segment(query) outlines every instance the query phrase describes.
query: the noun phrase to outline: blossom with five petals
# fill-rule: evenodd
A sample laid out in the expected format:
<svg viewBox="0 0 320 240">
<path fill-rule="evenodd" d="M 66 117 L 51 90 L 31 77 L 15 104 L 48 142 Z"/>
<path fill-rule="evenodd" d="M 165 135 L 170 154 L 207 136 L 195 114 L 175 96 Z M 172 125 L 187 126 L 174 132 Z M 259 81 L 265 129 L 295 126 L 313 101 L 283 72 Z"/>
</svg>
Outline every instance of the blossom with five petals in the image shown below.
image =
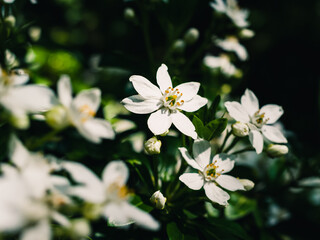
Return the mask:
<svg viewBox="0 0 320 240">
<path fill-rule="evenodd" d="M 234 177 L 225 174 L 233 169 L 234 165 L 234 161 L 231 156 L 224 154 L 220 154 L 216 155 L 211 159 L 211 147 L 209 142 L 204 140 L 196 139 L 193 145 L 193 153 L 194 159 L 190 156 L 186 148 L 179 148 L 181 154 L 186 161 L 190 166 L 198 171 L 198 173 L 184 173 L 178 178 L 191 189 L 195 190 L 199 190 L 203 187 L 205 191 L 206 196 L 212 201 L 217 203 L 221 205 L 227 205 L 230 198 L 229 194 L 223 190 L 218 186 L 220 186 L 230 191 L 245 190 L 243 186 L 239 180 Z"/>
<path fill-rule="evenodd" d="M 279 129 L 274 126 L 268 125 L 274 123 L 283 115 L 283 110 L 281 106 L 273 104 L 266 105 L 259 109 L 259 102 L 254 93 L 250 90 L 246 89 L 244 94 L 241 98 L 241 103 L 233 101 L 231 102 L 227 102 L 224 104 L 228 111 L 231 117 L 240 122 L 247 124 L 250 130 L 249 135 L 249 139 L 258 154 L 262 152 L 263 148 L 263 136 L 272 142 L 279 143 L 286 143 L 287 140 Z"/>
<path fill-rule="evenodd" d="M 182 133 L 195 139 L 198 137 L 194 126 L 187 116 L 181 113 L 180 110 L 191 112 L 196 111 L 207 103 L 207 99 L 197 95 L 200 85 L 198 82 L 193 82 L 183 83 L 173 88 L 171 79 L 168 73 L 168 67 L 163 63 L 158 69 L 156 76 L 159 88 L 142 76 L 136 75 L 131 76 L 129 80 L 131 81 L 138 94 L 124 99 L 122 101 L 126 109 L 134 113 L 141 114 L 145 114 L 152 113 L 148 120 L 148 127 L 156 136 L 165 133 L 169 129 L 172 124 Z"/>
</svg>

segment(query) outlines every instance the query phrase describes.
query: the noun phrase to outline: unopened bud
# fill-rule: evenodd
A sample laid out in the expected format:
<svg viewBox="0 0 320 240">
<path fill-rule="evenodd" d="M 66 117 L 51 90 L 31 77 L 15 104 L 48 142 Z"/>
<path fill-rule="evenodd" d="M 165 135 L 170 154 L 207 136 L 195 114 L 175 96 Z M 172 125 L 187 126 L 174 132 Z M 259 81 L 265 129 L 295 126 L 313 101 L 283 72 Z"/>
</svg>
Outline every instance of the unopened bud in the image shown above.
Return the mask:
<svg viewBox="0 0 320 240">
<path fill-rule="evenodd" d="M 193 44 L 198 40 L 199 36 L 199 31 L 195 28 L 191 28 L 185 33 L 184 38 L 184 42 L 185 40 L 186 44 L 191 45 Z"/>
<path fill-rule="evenodd" d="M 160 191 L 159 189 L 158 191 L 157 191 L 151 196 L 150 201 L 154 204 L 156 208 L 160 209 L 164 209 L 166 201 L 166 199 Z"/>
<path fill-rule="evenodd" d="M 11 28 L 13 28 L 15 26 L 16 22 L 16 20 L 14 16 L 12 15 L 8 16 L 4 19 L 4 21 L 7 25 L 8 26 Z"/>
<path fill-rule="evenodd" d="M 273 158 L 282 156 L 288 153 L 289 150 L 287 146 L 285 145 L 273 144 L 269 144 L 267 148 L 267 153 L 270 157 L 274 157 Z"/>
<path fill-rule="evenodd" d="M 59 105 L 54 107 L 45 114 L 46 118 L 46 121 L 48 125 L 55 129 L 61 129 L 69 125 L 68 113 L 64 106 Z"/>
<path fill-rule="evenodd" d="M 153 137 L 151 138 L 144 143 L 144 149 L 147 154 L 151 155 L 158 154 L 160 153 L 161 145 L 162 144 L 160 140 L 159 140 L 155 137 Z"/>
<path fill-rule="evenodd" d="M 243 38 L 251 38 L 255 35 L 254 31 L 253 31 L 249 29 L 242 29 L 240 32 L 240 37 Z"/>
<path fill-rule="evenodd" d="M 246 179 L 238 179 L 240 182 L 244 187 L 246 191 L 247 191 L 251 190 L 254 186 L 255 185 L 254 182 L 250 181 L 252 180 Z"/>
<path fill-rule="evenodd" d="M 126 8 L 124 11 L 124 16 L 126 20 L 131 20 L 135 19 L 135 11 L 131 8 Z"/>
<path fill-rule="evenodd" d="M 32 40 L 36 42 L 37 41 L 40 39 L 41 35 L 41 29 L 40 27 L 32 26 L 34 27 L 30 27 L 29 30 L 29 35 Z"/>
<path fill-rule="evenodd" d="M 235 136 L 240 137 L 244 137 L 248 135 L 249 135 L 249 128 L 247 124 L 241 122 L 237 122 L 232 125 L 232 131 Z"/>
<path fill-rule="evenodd" d="M 71 231 L 73 236 L 78 237 L 84 237 L 90 235 L 91 231 L 91 228 L 89 223 L 88 220 L 87 220 L 83 218 L 78 218 L 80 219 L 75 219 L 71 221 Z"/>
<path fill-rule="evenodd" d="M 173 50 L 176 52 L 180 53 L 184 52 L 185 48 L 185 44 L 186 45 L 184 41 L 185 40 L 179 39 L 177 39 L 173 44 Z"/>
<path fill-rule="evenodd" d="M 30 124 L 30 121 L 28 115 L 24 114 L 14 115 L 14 114 L 10 116 L 10 123 L 16 128 L 21 129 L 25 129 L 29 128 Z"/>
</svg>

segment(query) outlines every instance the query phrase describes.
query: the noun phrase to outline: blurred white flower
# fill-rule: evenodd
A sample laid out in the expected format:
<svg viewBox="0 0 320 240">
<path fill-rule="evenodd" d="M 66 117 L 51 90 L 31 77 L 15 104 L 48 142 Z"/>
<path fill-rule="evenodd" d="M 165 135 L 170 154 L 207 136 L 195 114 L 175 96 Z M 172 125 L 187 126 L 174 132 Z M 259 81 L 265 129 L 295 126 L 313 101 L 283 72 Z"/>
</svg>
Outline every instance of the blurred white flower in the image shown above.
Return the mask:
<svg viewBox="0 0 320 240">
<path fill-rule="evenodd" d="M 81 91 L 73 100 L 72 97 L 72 89 L 70 79 L 67 75 L 62 75 L 58 82 L 58 96 L 61 103 L 67 111 L 67 118 L 68 124 L 71 124 L 76 127 L 80 134 L 88 140 L 95 143 L 100 143 L 102 140 L 102 138 L 110 139 L 114 138 L 115 134 L 110 123 L 104 119 L 94 118 L 97 110 L 100 104 L 101 98 L 101 92 L 99 89 L 95 88 L 90 89 Z"/>
<path fill-rule="evenodd" d="M 231 160 L 231 156 L 224 154 L 220 154 L 216 155 L 211 159 L 211 148 L 210 143 L 204 140 L 198 140 L 200 139 L 194 141 L 193 148 L 193 155 L 195 160 L 191 158 L 186 148 L 179 148 L 181 154 L 190 166 L 199 171 L 196 173 L 184 173 L 178 178 L 191 189 L 195 190 L 199 190 L 203 187 L 205 191 L 207 197 L 212 201 L 217 203 L 221 205 L 227 205 L 227 202 L 230 198 L 229 194 L 223 190 L 218 186 L 220 186 L 230 191 L 245 190 L 243 184 L 237 179 L 229 175 L 223 174 L 232 170 L 234 166 L 234 160 Z"/>
<path fill-rule="evenodd" d="M 243 61 L 248 59 L 248 54 L 246 48 L 242 45 L 239 42 L 237 38 L 233 36 L 229 36 L 223 40 L 219 39 L 216 39 L 215 42 L 217 45 L 226 51 L 230 51 L 235 53 L 238 57 L 239 59 Z"/>
<path fill-rule="evenodd" d="M 159 227 L 159 223 L 149 214 L 132 205 L 128 201 L 128 190 L 125 184 L 127 182 L 129 175 L 129 171 L 125 164 L 121 161 L 111 161 L 104 169 L 102 173 L 102 181 L 90 170 L 81 164 L 74 162 L 66 162 L 62 163 L 64 168 L 68 171 L 76 182 L 82 185 L 75 186 L 70 189 L 70 194 L 81 198 L 88 202 L 101 205 L 101 215 L 107 219 L 110 223 L 121 226 L 134 222 L 142 227 L 153 230 L 157 230 Z"/>
<path fill-rule="evenodd" d="M 26 115 L 30 113 L 36 113 L 45 111 L 49 109 L 53 106 L 54 100 L 54 94 L 52 90 L 47 87 L 33 84 L 23 85 L 29 80 L 29 76 L 22 70 L 15 70 L 10 73 L 5 72 L 0 66 L 0 104 L 8 110 L 12 114 L 18 116 L 22 116 Z"/>
<path fill-rule="evenodd" d="M 247 124 L 250 130 L 249 139 L 258 154 L 262 152 L 263 148 L 263 136 L 272 142 L 281 143 L 286 143 L 287 139 L 283 135 L 279 129 L 274 126 L 267 125 L 269 124 L 273 124 L 280 118 L 283 113 L 283 110 L 281 106 L 273 104 L 266 105 L 259 109 L 259 104 L 258 100 L 253 92 L 248 89 L 246 89 L 244 94 L 241 98 L 241 103 L 233 101 L 231 102 L 227 102 L 224 104 L 231 117 L 240 122 Z"/>
<path fill-rule="evenodd" d="M 152 113 L 148 120 L 148 127 L 155 135 L 159 135 L 165 133 L 173 123 L 180 132 L 195 139 L 197 135 L 195 128 L 190 119 L 180 112 L 180 110 L 191 112 L 196 111 L 207 103 L 207 99 L 197 95 L 200 85 L 198 82 L 190 82 L 181 84 L 174 88 L 173 89 L 171 79 L 168 73 L 168 69 L 166 65 L 162 64 L 158 69 L 157 74 L 157 82 L 160 88 L 160 89 L 144 77 L 137 75 L 130 76 L 130 80 L 138 94 L 121 100 L 124 105 L 129 111 L 139 114 L 145 114 Z"/>
<path fill-rule="evenodd" d="M 10 4 L 14 2 L 16 0 L 3 0 L 5 3 Z M 29 1 L 33 4 L 36 4 L 37 2 L 37 0 L 31 0 Z"/>
<path fill-rule="evenodd" d="M 215 0 L 215 2 L 211 2 L 210 5 L 213 8 L 218 12 L 226 14 L 233 22 L 236 26 L 240 28 L 247 27 L 249 24 L 247 20 L 249 13 L 249 11 L 245 9 L 241 9 L 239 8 L 237 0 L 225 0 L 227 1 L 221 0 Z"/>
<path fill-rule="evenodd" d="M 233 76 L 237 73 L 237 69 L 236 68 L 231 62 L 229 57 L 225 54 L 221 54 L 221 55 L 217 57 L 209 55 L 206 56 L 203 60 L 204 63 L 207 67 L 212 68 L 220 68 L 221 72 L 227 76 Z"/>
</svg>

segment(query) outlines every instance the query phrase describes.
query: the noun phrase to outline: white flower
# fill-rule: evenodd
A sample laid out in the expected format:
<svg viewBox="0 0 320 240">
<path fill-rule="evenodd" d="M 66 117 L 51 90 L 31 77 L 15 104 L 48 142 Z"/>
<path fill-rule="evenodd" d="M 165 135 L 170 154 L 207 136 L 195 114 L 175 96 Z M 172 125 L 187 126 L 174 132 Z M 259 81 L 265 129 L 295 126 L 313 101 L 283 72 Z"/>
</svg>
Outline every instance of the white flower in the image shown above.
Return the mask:
<svg viewBox="0 0 320 240">
<path fill-rule="evenodd" d="M 240 28 L 246 27 L 250 24 L 247 21 L 248 16 L 250 11 L 246 10 L 240 9 L 238 5 L 237 0 L 225 0 L 227 1 L 221 0 L 215 0 L 215 2 L 210 3 L 211 7 L 218 11 L 218 12 L 226 14 L 233 22 L 236 26 Z"/>
<path fill-rule="evenodd" d="M 101 214 L 112 223 L 116 225 L 121 226 L 134 222 L 142 227 L 153 230 L 157 230 L 159 227 L 159 223 L 155 220 L 147 213 L 135 207 L 128 202 L 128 191 L 125 183 L 127 182 L 129 175 L 129 171 L 125 164 L 121 161 L 111 161 L 104 169 L 102 173 L 102 181 L 90 170 L 78 163 L 74 162 L 64 162 L 63 166 L 71 175 L 75 181 L 81 184 L 70 189 L 70 194 L 77 196 L 91 203 L 100 204 L 101 206 Z"/>
<path fill-rule="evenodd" d="M 155 135 L 159 135 L 165 133 L 173 123 L 177 129 L 184 134 L 193 138 L 197 138 L 197 134 L 194 126 L 190 120 L 183 114 L 179 110 L 190 112 L 196 111 L 207 103 L 207 99 L 197 95 L 200 85 L 198 82 L 190 82 L 181 84 L 174 88 L 173 89 L 171 79 L 168 73 L 168 69 L 166 65 L 162 64 L 158 69 L 157 74 L 157 81 L 159 88 L 142 76 L 134 75 L 129 78 L 138 94 L 121 100 L 124 105 L 129 111 L 140 114 L 145 114 L 152 113 L 148 120 L 148 127 Z"/>
<path fill-rule="evenodd" d="M 217 57 L 209 55 L 206 56 L 203 60 L 204 64 L 208 67 L 213 68 L 220 68 L 221 72 L 227 76 L 232 76 L 236 74 L 237 72 L 237 70 L 235 66 L 231 63 L 230 59 L 227 55 L 223 54 L 221 54 L 221 55 Z"/>
<path fill-rule="evenodd" d="M 53 106 L 54 100 L 54 94 L 52 90 L 46 87 L 33 84 L 23 85 L 29 80 L 29 76 L 22 70 L 18 70 L 12 71 L 10 74 L 6 73 L 0 66 L 0 104 L 3 106 L 14 115 L 19 117 L 31 113 L 36 113 L 45 111 L 49 109 Z"/>
<path fill-rule="evenodd" d="M 115 135 L 111 125 L 109 122 L 103 119 L 95 118 L 94 117 L 98 108 L 100 104 L 101 98 L 101 92 L 99 89 L 95 88 L 90 89 L 81 91 L 73 100 L 72 97 L 72 89 L 70 79 L 67 75 L 62 75 L 58 82 L 58 93 L 59 99 L 62 105 L 66 108 L 69 122 L 76 127 L 80 134 L 88 140 L 95 143 L 100 143 L 103 138 L 109 139 L 113 139 Z"/>
<path fill-rule="evenodd" d="M 283 113 L 282 107 L 274 104 L 270 104 L 266 105 L 259 109 L 259 104 L 258 100 L 252 91 L 246 89 L 245 93 L 241 98 L 241 103 L 233 101 L 234 102 L 226 102 L 225 105 L 231 117 L 240 122 L 248 124 L 250 131 L 249 135 L 249 139 L 258 154 L 262 152 L 263 148 L 263 136 L 272 142 L 281 143 L 286 143 L 287 141 L 279 129 L 273 126 L 268 125 L 276 122 L 280 118 Z"/>
<path fill-rule="evenodd" d="M 211 148 L 210 143 L 204 140 L 198 140 L 200 139 L 194 141 L 193 147 L 193 151 L 194 159 L 192 159 L 188 152 L 186 148 L 179 148 L 180 152 L 189 165 L 198 171 L 198 173 L 184 173 L 178 178 L 191 189 L 195 190 L 199 190 L 203 187 L 205 191 L 207 197 L 212 201 L 217 203 L 221 205 L 226 205 L 230 197 L 227 192 L 226 192 L 219 187 L 220 186 L 230 191 L 245 190 L 243 186 L 239 180 L 229 175 L 224 174 L 233 169 L 234 165 L 234 160 L 231 160 L 231 156 L 224 154 L 220 154 L 216 155 L 211 159 Z"/>
<path fill-rule="evenodd" d="M 151 196 L 150 200 L 156 207 L 156 208 L 160 209 L 164 209 L 166 201 L 167 200 L 160 191 L 159 189 L 158 191 L 157 191 Z"/>
<path fill-rule="evenodd" d="M 224 50 L 234 52 L 239 58 L 239 59 L 243 61 L 248 59 L 248 54 L 246 48 L 242 45 L 239 42 L 237 38 L 233 36 L 229 36 L 223 40 L 219 39 L 215 40 L 215 43 Z"/>
</svg>

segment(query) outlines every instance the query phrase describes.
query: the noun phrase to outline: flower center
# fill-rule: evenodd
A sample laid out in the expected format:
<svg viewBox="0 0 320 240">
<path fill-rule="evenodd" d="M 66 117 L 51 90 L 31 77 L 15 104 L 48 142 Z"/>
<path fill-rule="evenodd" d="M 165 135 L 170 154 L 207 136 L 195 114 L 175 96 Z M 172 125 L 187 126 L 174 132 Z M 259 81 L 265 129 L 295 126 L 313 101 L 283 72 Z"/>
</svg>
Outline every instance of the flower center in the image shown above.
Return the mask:
<svg viewBox="0 0 320 240">
<path fill-rule="evenodd" d="M 220 167 L 215 165 L 217 161 L 215 161 L 215 162 L 208 164 L 205 168 L 203 172 L 204 176 L 207 181 L 211 181 L 215 180 L 218 176 L 220 176 L 223 171 L 224 171 L 223 169 L 218 172 L 217 169 L 218 168 Z"/>
<path fill-rule="evenodd" d="M 79 112 L 80 112 L 82 116 L 81 118 L 81 122 L 83 123 L 89 119 L 89 118 L 94 117 L 96 113 L 91 109 L 89 105 L 85 104 L 83 105 L 79 108 Z"/>
<path fill-rule="evenodd" d="M 173 110 L 180 106 L 184 103 L 184 100 L 179 101 L 183 94 L 178 91 L 180 90 L 170 87 L 166 90 L 165 91 L 165 95 L 164 93 L 163 98 L 164 106 L 168 108 Z"/>
<path fill-rule="evenodd" d="M 107 189 L 108 198 L 111 199 L 115 200 L 120 199 L 122 200 L 127 199 L 128 196 L 130 192 L 128 188 L 124 185 L 120 186 L 119 184 L 115 182 L 116 183 L 112 183 Z"/>
<path fill-rule="evenodd" d="M 266 124 L 269 119 L 270 118 L 265 118 L 265 113 L 260 113 L 260 108 L 251 118 L 252 123 L 256 126 L 260 128 L 265 124 Z"/>
</svg>

